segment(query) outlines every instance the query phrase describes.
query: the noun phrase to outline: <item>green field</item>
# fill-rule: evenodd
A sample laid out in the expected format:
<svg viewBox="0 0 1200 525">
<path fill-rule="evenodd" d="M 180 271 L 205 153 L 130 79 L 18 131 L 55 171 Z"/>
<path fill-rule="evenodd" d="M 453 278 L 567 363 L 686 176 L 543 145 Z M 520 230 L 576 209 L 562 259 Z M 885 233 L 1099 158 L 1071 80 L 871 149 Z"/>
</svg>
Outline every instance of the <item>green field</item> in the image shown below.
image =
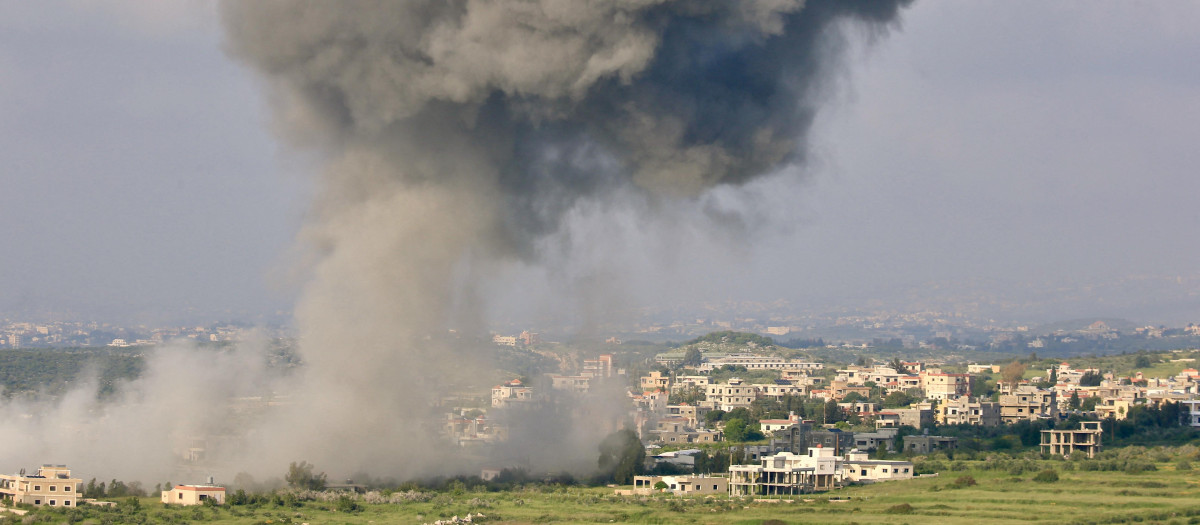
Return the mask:
<svg viewBox="0 0 1200 525">
<path fill-rule="evenodd" d="M 1133 474 L 1122 471 L 1082 471 L 1080 461 L 1022 461 L 1024 470 L 988 469 L 984 461 L 954 461 L 935 477 L 854 487 L 782 501 L 758 501 L 721 497 L 616 496 L 612 488 L 540 486 L 501 492 L 462 489 L 433 492 L 407 492 L 391 496 L 396 503 L 369 503 L 362 496 L 351 506 L 348 500 L 265 503 L 222 507 L 165 507 L 154 498 L 143 498 L 136 509 L 125 500 L 112 510 L 35 511 L 24 517 L 8 516 L 11 523 L 205 523 L 238 524 L 292 523 L 335 524 L 431 523 L 435 520 L 484 513 L 483 524 L 549 523 L 760 524 L 770 520 L 774 523 L 1120 523 L 1140 521 L 1164 523 L 1200 523 L 1200 471 L 1178 470 L 1179 461 L 1155 463 L 1156 470 Z M 1056 482 L 1033 481 L 1039 471 L 1052 468 L 1060 475 Z M 974 486 L 966 482 L 967 475 L 975 481 Z"/>
</svg>

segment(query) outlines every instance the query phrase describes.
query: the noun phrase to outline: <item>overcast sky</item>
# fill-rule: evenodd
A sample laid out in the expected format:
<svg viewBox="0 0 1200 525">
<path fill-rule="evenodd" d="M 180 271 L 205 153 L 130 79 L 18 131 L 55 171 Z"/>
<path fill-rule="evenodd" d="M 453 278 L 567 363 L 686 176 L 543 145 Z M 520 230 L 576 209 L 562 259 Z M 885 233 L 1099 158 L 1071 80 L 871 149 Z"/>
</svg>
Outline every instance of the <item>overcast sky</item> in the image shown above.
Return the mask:
<svg viewBox="0 0 1200 525">
<path fill-rule="evenodd" d="M 617 217 L 582 220 L 579 230 L 624 247 L 576 254 L 590 273 L 619 273 L 621 305 L 674 299 L 786 299 L 800 305 L 857 304 L 895 300 L 936 283 L 969 283 L 1019 301 L 1021 290 L 1126 282 L 1098 303 L 1036 313 L 1044 318 L 1107 315 L 1176 321 L 1200 314 L 1199 178 L 1200 98 L 1200 3 L 1180 2 L 923 1 L 904 12 L 901 30 L 867 44 L 865 34 L 854 37 L 849 64 L 813 129 L 814 162 L 741 190 L 721 192 L 715 200 L 734 208 L 758 208 L 755 237 L 742 244 L 683 230 L 643 232 Z M 308 201 L 306 164 L 282 151 L 270 133 L 268 104 L 253 74 L 226 57 L 212 4 L 191 2 L 0 2 L 0 318 L 52 312 L 129 322 L 247 318 L 289 309 L 299 283 L 290 276 L 290 248 Z M 1174 278 L 1184 301 L 1153 305 L 1162 288 L 1128 279 L 1148 275 Z M 540 296 L 556 293 L 534 270 L 518 271 L 520 287 Z M 556 299 L 535 299 L 522 305 L 531 312 L 557 303 Z M 497 285 L 492 293 L 511 293 L 511 285 Z"/>
</svg>

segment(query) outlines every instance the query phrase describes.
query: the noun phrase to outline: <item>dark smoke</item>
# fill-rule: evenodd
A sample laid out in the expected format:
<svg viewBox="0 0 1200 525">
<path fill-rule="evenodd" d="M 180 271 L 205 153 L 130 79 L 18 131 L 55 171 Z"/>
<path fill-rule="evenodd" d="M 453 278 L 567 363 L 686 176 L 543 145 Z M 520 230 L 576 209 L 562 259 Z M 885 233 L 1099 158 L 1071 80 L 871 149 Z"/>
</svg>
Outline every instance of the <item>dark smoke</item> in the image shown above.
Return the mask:
<svg viewBox="0 0 1200 525">
<path fill-rule="evenodd" d="M 406 184 L 481 184 L 504 199 L 503 238 L 507 247 L 546 233 L 575 201 L 615 184 L 633 183 L 646 190 L 689 197 L 717 184 L 738 184 L 805 158 L 805 138 L 837 52 L 829 31 L 839 20 L 857 21 L 880 30 L 893 21 L 903 1 L 841 1 L 809 2 L 781 0 L 711 1 L 544 1 L 474 2 L 437 0 L 396 2 L 230 2 L 224 8 L 231 52 L 268 76 L 287 96 L 286 120 L 299 112 L 305 120 L 285 122 L 285 133 L 313 140 L 328 148 L 416 149 L 428 154 L 470 155 L 491 168 L 470 174 L 446 173 L 396 151 L 394 179 Z"/>
<path fill-rule="evenodd" d="M 469 279 L 486 279 L 491 261 L 538 261 L 537 242 L 558 231 L 566 213 L 596 199 L 630 196 L 687 205 L 716 185 L 738 185 L 806 159 L 805 138 L 840 54 L 843 23 L 884 32 L 907 1 L 694 0 L 511 0 L 360 1 L 233 1 L 222 5 L 230 53 L 263 75 L 269 85 L 279 133 L 298 148 L 318 152 L 325 163 L 320 192 L 304 237 L 318 252 L 312 279 L 296 309 L 309 393 L 297 400 L 298 412 L 286 439 L 262 433 L 278 460 L 337 461 L 343 469 L 402 468 L 412 472 L 440 468 L 437 458 L 404 453 L 415 449 L 432 450 L 435 439 L 422 429 L 440 389 L 479 357 L 429 341 L 428 334 L 447 327 L 449 311 L 475 308 L 470 297 L 454 297 L 467 266 Z"/>
</svg>

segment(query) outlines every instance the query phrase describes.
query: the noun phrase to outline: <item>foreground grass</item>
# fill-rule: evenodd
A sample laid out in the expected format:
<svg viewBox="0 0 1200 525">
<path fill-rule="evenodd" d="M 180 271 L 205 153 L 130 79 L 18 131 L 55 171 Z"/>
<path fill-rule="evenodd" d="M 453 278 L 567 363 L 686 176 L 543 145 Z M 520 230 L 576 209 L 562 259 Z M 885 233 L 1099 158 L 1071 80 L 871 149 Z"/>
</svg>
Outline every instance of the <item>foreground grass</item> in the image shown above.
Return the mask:
<svg viewBox="0 0 1200 525">
<path fill-rule="evenodd" d="M 738 524 L 785 523 L 1005 523 L 1028 522 L 1059 523 L 1122 523 L 1140 521 L 1167 523 L 1200 523 L 1200 473 L 1175 470 L 1171 464 L 1158 464 L 1159 471 L 1137 474 L 1062 469 L 1063 461 L 1044 461 L 1037 468 L 1056 468 L 1060 480 L 1048 483 L 1034 481 L 1035 471 L 1015 476 L 1003 471 L 985 470 L 982 460 L 960 463 L 960 470 L 943 472 L 937 477 L 856 487 L 789 500 L 769 502 L 721 497 L 682 498 L 666 495 L 647 497 L 616 497 L 611 488 L 539 487 L 504 492 L 462 491 L 423 494 L 424 501 L 370 504 L 360 501 L 352 511 L 333 503 L 306 502 L 293 506 L 271 504 L 221 507 L 165 507 L 152 498 L 143 498 L 138 509 L 126 502 L 112 510 L 36 511 L 23 518 L 13 516 L 4 519 L 16 523 L 183 523 L 250 524 L 285 523 L 344 524 L 429 523 L 439 519 L 483 513 L 487 524 L 568 523 Z"/>
</svg>

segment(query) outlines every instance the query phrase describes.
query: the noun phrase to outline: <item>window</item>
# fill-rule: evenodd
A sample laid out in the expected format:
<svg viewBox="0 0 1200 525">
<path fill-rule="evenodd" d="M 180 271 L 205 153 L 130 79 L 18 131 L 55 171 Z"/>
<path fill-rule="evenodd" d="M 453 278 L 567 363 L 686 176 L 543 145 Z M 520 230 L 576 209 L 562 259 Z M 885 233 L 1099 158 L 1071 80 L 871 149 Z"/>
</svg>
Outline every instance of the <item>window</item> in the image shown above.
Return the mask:
<svg viewBox="0 0 1200 525">
<path fill-rule="evenodd" d="M 63 502 L 63 506 L 70 506 L 71 504 L 70 500 L 66 500 Z"/>
<path fill-rule="evenodd" d="M 176 499 L 182 500 L 183 498 L 183 493 L 181 492 L 178 493 L 178 498 Z"/>
<path fill-rule="evenodd" d="M 41 505 L 41 500 L 39 499 L 35 499 L 34 501 L 34 505 Z"/>
<path fill-rule="evenodd" d="M 49 500 L 49 505 L 51 506 L 55 506 L 56 504 L 56 500 Z"/>
<path fill-rule="evenodd" d="M 49 491 L 51 492 L 55 492 L 57 487 L 54 485 L 50 485 L 49 487 Z"/>
<path fill-rule="evenodd" d="M 718 485 L 714 484 L 713 487 L 713 489 L 714 491 L 718 489 Z"/>
<path fill-rule="evenodd" d="M 35 485 L 34 487 L 34 491 L 39 491 L 41 490 L 41 486 L 39 485 Z"/>
</svg>

